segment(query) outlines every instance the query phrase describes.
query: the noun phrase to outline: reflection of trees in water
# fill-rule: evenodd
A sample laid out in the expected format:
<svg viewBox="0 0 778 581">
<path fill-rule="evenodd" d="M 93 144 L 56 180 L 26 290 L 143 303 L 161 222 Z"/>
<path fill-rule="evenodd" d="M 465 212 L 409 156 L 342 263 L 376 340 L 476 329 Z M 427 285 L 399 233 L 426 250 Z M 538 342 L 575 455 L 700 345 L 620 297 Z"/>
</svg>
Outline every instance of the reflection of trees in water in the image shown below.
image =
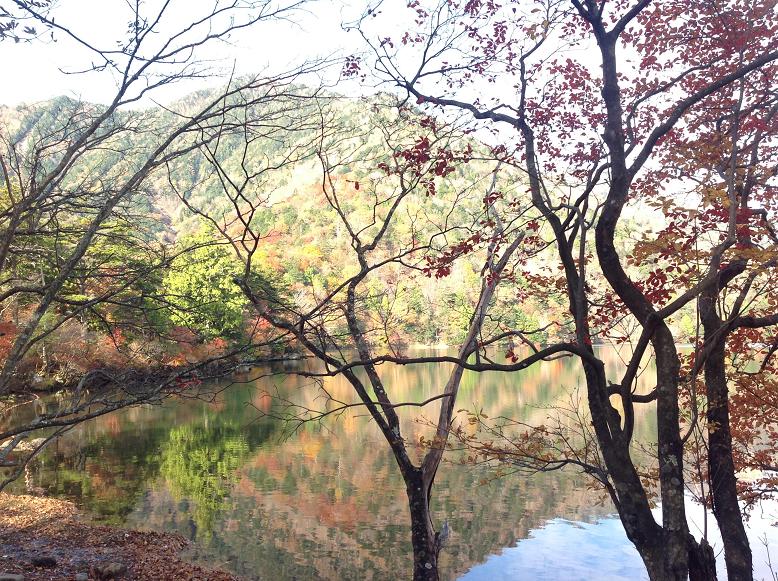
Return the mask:
<svg viewBox="0 0 778 581">
<path fill-rule="evenodd" d="M 216 515 L 224 506 L 237 479 L 235 472 L 240 468 L 258 444 L 270 435 L 272 428 L 267 423 L 255 424 L 248 429 L 240 419 L 225 413 L 213 414 L 209 412 L 201 422 L 191 423 L 171 429 L 168 439 L 162 446 L 160 472 L 175 500 L 184 502 L 191 507 L 192 518 L 195 528 L 194 538 L 210 539 Z"/>
<path fill-rule="evenodd" d="M 125 420 L 120 420 L 120 425 L 130 429 L 106 430 L 104 426 L 82 425 L 67 436 L 56 441 L 31 463 L 29 480 L 46 495 L 72 500 L 89 513 L 107 522 L 122 523 L 135 508 L 147 490 L 149 481 L 155 478 L 159 472 L 159 458 L 158 451 L 160 443 L 167 435 L 170 426 L 154 424 L 139 429 Z M 22 493 L 21 482 L 15 482 L 9 491 Z"/>
<path fill-rule="evenodd" d="M 561 358 L 535 365 L 523 371 L 506 374 L 497 372 L 483 373 L 464 372 L 457 406 L 463 408 L 481 407 L 490 417 L 504 416 L 533 423 L 543 423 L 555 405 L 569 405 L 571 394 L 579 387 L 585 387 L 579 362 L 571 358 Z M 420 401 L 438 393 L 438 388 L 447 381 L 451 366 L 447 364 L 407 366 L 379 366 L 378 371 L 392 395 L 406 401 Z M 274 393 L 275 387 L 301 405 L 310 409 L 323 409 L 324 395 L 308 378 L 289 377 L 271 387 L 265 384 L 265 388 Z M 353 390 L 343 377 L 327 378 L 325 383 L 327 392 L 340 401 L 354 401 Z M 605 363 L 607 372 L 611 375 L 626 367 L 614 349 L 598 347 L 598 355 Z M 636 408 L 636 413 L 642 421 L 635 428 L 645 431 L 647 438 L 656 431 L 649 405 Z M 638 392 L 649 391 L 655 383 L 655 372 L 652 362 L 638 378 Z M 435 402 L 425 407 L 422 414 L 436 419 L 439 404 Z M 413 419 L 419 412 L 414 408 L 401 408 L 397 410 L 404 419 Z M 428 433 L 425 428 L 419 427 L 416 434 Z M 413 355 L 435 354 L 414 351 Z"/>
<path fill-rule="evenodd" d="M 179 501 L 185 499 L 192 508 L 192 516 L 196 529 L 196 536 L 210 536 L 216 512 L 223 506 L 225 499 L 229 496 L 234 479 L 234 473 L 249 453 L 249 446 L 239 427 L 232 423 L 214 428 L 201 425 L 189 425 L 173 428 L 170 433 L 170 437 L 162 452 L 161 473 L 175 499 Z"/>
<path fill-rule="evenodd" d="M 309 423 L 291 438 L 279 442 L 272 434 L 283 427 L 269 420 L 255 421 L 257 413 L 246 401 L 267 409 L 263 391 L 278 392 L 313 408 L 321 407 L 320 392 L 303 379 L 288 377 L 285 381 L 234 387 L 222 393 L 218 406 L 192 400 L 129 410 L 80 427 L 43 455 L 35 477 L 49 494 L 71 497 L 89 511 L 111 515 L 115 521 L 127 517 L 128 525 L 178 531 L 199 541 L 204 558 L 214 563 L 225 563 L 241 574 L 266 578 L 407 578 L 411 567 L 407 504 L 401 477 L 376 428 L 365 418 L 351 415 L 333 419 L 324 427 Z M 443 574 L 453 577 L 502 548 L 510 546 L 549 519 L 561 517 L 586 521 L 609 512 L 611 507 L 594 506 L 587 479 L 565 472 L 479 483 L 490 474 L 477 468 L 446 464 L 437 478 L 433 508 L 440 523 L 448 519 L 454 533 L 442 556 Z M 576 363 L 564 360 L 546 363 L 525 374 L 467 376 L 463 385 L 462 407 L 478 406 L 491 417 L 502 415 L 540 422 L 548 414 L 546 407 L 567 397 L 578 382 Z M 447 376 L 446 366 L 383 369 L 388 388 L 405 401 L 425 399 Z M 411 409 L 402 409 L 403 429 L 410 439 L 430 434 Z M 334 396 L 348 401 L 352 390 L 335 379 L 326 385 Z M 422 412 L 429 418 L 437 411 L 429 407 Z"/>
<path fill-rule="evenodd" d="M 232 474 L 242 462 L 276 428 L 267 422 L 255 422 L 246 427 L 252 417 L 242 418 L 245 414 L 246 388 L 235 390 L 224 404 L 208 406 L 201 402 L 169 402 L 166 406 L 137 408 L 101 418 L 94 422 L 83 424 L 48 448 L 32 465 L 28 484 L 41 487 L 45 495 L 67 498 L 74 501 L 90 513 L 109 522 L 122 523 L 136 508 L 161 473 L 177 498 L 193 505 L 194 519 L 199 534 L 208 535 L 221 499 L 229 495 Z M 12 491 L 23 493 L 20 481 L 13 486 Z"/>
<path fill-rule="evenodd" d="M 336 435 L 310 427 L 293 440 L 258 449 L 237 472 L 237 483 L 216 517 L 213 538 L 199 540 L 205 545 L 201 557 L 212 562 L 229 562 L 234 570 L 248 576 L 290 578 L 359 578 L 370 579 L 407 578 L 411 566 L 407 508 L 400 479 L 390 455 L 382 448 L 379 435 L 370 429 L 362 429 L 348 437 L 340 431 Z M 535 479 L 505 479 L 487 484 L 478 483 L 486 475 L 470 467 L 444 465 L 433 506 L 441 521 L 448 518 L 454 533 L 443 557 L 444 572 L 453 577 L 503 547 L 510 546 L 549 519 L 561 516 L 586 521 L 610 511 L 606 508 L 593 506 L 591 494 L 584 490 L 587 480 L 566 474 L 543 475 Z M 140 522 L 189 533 L 189 516 L 168 493 L 160 492 L 148 498 L 141 512 L 133 516 Z"/>
</svg>

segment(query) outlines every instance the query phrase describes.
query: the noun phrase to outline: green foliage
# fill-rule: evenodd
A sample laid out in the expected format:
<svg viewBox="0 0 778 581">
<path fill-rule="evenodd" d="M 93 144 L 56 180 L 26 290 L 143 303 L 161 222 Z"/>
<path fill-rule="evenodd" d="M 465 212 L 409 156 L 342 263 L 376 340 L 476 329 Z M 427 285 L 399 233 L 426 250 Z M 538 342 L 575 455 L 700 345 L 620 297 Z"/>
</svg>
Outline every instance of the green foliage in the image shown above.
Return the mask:
<svg viewBox="0 0 778 581">
<path fill-rule="evenodd" d="M 163 290 L 170 305 L 170 319 L 174 324 L 189 327 L 205 340 L 221 337 L 234 338 L 241 334 L 247 300 L 233 279 L 242 274 L 242 267 L 229 248 L 219 243 L 219 239 L 203 228 L 195 234 L 183 237 L 178 243 L 177 250 L 181 253 L 172 263 L 169 271 L 162 282 Z"/>
</svg>

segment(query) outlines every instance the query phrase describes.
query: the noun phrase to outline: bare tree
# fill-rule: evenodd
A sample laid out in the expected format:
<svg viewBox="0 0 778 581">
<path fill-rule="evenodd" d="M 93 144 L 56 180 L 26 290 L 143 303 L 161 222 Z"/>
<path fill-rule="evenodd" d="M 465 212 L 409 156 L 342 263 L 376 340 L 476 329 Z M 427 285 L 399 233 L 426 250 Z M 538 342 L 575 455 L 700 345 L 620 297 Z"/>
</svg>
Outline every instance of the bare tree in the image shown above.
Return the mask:
<svg viewBox="0 0 778 581">
<path fill-rule="evenodd" d="M 216 154 L 210 156 L 224 181 L 235 212 L 230 220 L 209 217 L 245 264 L 245 273 L 237 280 L 259 315 L 321 363 L 321 370 L 294 372 L 315 378 L 342 375 L 350 382 L 358 399 L 354 402 L 335 401 L 321 385 L 326 403 L 321 411 L 293 407 L 288 420 L 303 422 L 320 420 L 354 407 L 365 408 L 389 444 L 405 482 L 411 519 L 414 579 L 439 579 L 438 556 L 448 531 L 436 531 L 431 515 L 432 491 L 455 415 L 456 398 L 467 360 L 472 356 L 483 357 L 490 340 L 484 335 L 486 318 L 500 284 L 527 253 L 520 250 L 530 218 L 528 206 L 498 212 L 495 207 L 502 205 L 499 186 L 505 182 L 499 165 L 478 156 L 473 149 L 474 142 L 454 124 L 444 124 L 379 98 L 370 119 L 360 119 L 357 127 L 330 117 L 322 107 L 322 127 L 315 149 L 322 177 L 319 192 L 343 240 L 348 276 L 321 289 L 311 288 L 295 297 L 269 297 L 252 283 L 253 256 L 262 236 L 251 224 L 253 208 L 250 201 L 235 203 L 238 179 L 229 179 Z M 482 282 L 456 357 L 410 357 L 387 336 L 386 319 L 400 317 L 401 313 L 380 310 L 373 293 L 393 293 L 392 289 L 425 273 L 429 276 L 450 269 L 456 261 L 478 248 L 483 254 Z M 432 361 L 457 361 L 446 384 L 425 401 L 397 402 L 379 371 L 381 364 L 418 364 Z M 399 409 L 433 405 L 441 406 L 424 456 L 414 462 L 413 444 L 401 431 Z M 437 205 L 438 222 L 430 217 L 428 205 Z M 349 168 L 357 162 L 369 169 L 360 174 Z M 466 178 L 451 176 L 470 165 Z M 371 282 L 383 275 L 379 291 Z"/>
<path fill-rule="evenodd" d="M 294 69 L 235 79 L 227 73 L 220 88 L 162 108 L 162 112 L 133 107 L 152 99 L 169 85 L 206 78 L 218 73 L 206 52 L 239 31 L 293 16 L 304 2 L 220 0 L 186 9 L 187 21 L 171 2 L 127 4 L 127 35 L 107 47 L 99 46 L 39 2 L 13 2 L 13 9 L 2 9 L 16 20 L 27 19 L 53 31 L 61 42 L 73 42 L 92 54 L 86 71 L 110 73 L 116 81 L 116 92 L 106 106 L 60 98 L 55 117 L 31 130 L 8 118 L 0 128 L 0 159 L 2 202 L 0 210 L 0 312 L 17 322 L 0 371 L 0 396 L 6 397 L 12 389 L 30 390 L 30 375 L 21 373 L 25 357 L 70 321 L 87 316 L 95 317 L 111 338 L 117 324 L 100 313 L 104 306 L 136 313 L 138 325 L 143 325 L 144 297 L 132 291 L 167 268 L 176 256 L 163 241 L 154 239 L 155 196 L 166 187 L 166 170 L 171 163 L 187 159 L 219 142 L 228 133 L 239 130 L 243 136 L 254 127 L 266 135 L 289 128 L 290 111 L 298 111 L 296 103 L 311 100 L 320 90 L 319 75 L 330 63 L 321 61 L 302 64 Z M 56 411 L 44 413 L 28 425 L 4 425 L 0 432 L 2 460 L 6 464 L 21 440 L 40 430 L 63 430 L 81 421 L 129 405 L 158 400 L 166 392 L 179 391 L 190 382 L 192 370 L 202 369 L 209 361 L 199 361 L 185 368 L 166 372 L 155 380 L 112 369 L 93 368 L 76 381 L 72 398 L 64 398 Z M 114 248 L 123 248 L 138 260 L 123 263 Z M 33 116 L 43 114 L 44 107 L 31 105 L 23 112 Z M 106 384 L 119 385 L 119 390 L 93 392 Z M 3 414 L 10 419 L 12 404 L 3 405 Z M 23 463 L 28 454 L 14 460 Z"/>
<path fill-rule="evenodd" d="M 12 2 L 0 4 L 0 42 L 10 40 L 18 43 L 23 41 L 28 42 L 40 37 L 50 27 L 36 15 L 48 15 L 52 4 L 51 0 L 38 0 L 29 2 Z M 28 8 L 34 9 L 36 14 L 31 14 Z"/>
</svg>

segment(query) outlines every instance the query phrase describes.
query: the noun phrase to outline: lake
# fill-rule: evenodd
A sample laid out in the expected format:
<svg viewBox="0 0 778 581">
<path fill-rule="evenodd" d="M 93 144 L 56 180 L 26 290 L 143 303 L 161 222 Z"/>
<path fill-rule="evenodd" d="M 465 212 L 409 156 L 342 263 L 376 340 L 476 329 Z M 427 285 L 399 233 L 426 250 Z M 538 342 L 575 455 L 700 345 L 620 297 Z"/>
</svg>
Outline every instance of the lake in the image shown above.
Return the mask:
<svg viewBox="0 0 778 581">
<path fill-rule="evenodd" d="M 191 398 L 172 400 L 160 406 L 137 407 L 79 426 L 48 448 L 11 489 L 71 499 L 96 519 L 132 527 L 179 532 L 196 543 L 190 558 L 225 568 L 251 579 L 407 579 L 412 575 L 408 509 L 402 478 L 378 429 L 358 409 L 318 422 L 295 426 L 274 417 L 289 412 L 288 402 L 318 410 L 327 405 L 320 385 L 309 379 L 281 374 L 255 379 L 250 373 L 204 387 L 217 394 L 213 403 Z M 438 525 L 447 519 L 453 534 L 441 557 L 442 579 L 485 580 L 506 579 L 539 580 L 586 579 L 595 573 L 598 579 L 627 580 L 647 578 L 638 554 L 627 540 L 609 501 L 587 487 L 591 481 L 573 472 L 497 477 L 491 468 L 459 465 L 455 451 L 436 477 L 433 506 Z M 582 383 L 575 360 L 558 359 L 518 374 L 465 374 L 457 408 L 480 409 L 490 418 L 504 416 L 543 424 L 554 405 L 575 405 L 573 389 Z M 430 364 L 412 367 L 383 366 L 381 372 L 394 401 L 419 401 L 438 393 L 447 377 L 449 366 Z M 774 554 L 778 536 L 770 525 L 777 517 L 770 506 L 752 519 L 756 571 L 767 579 L 766 550 L 755 537 L 767 532 Z M 432 432 L 425 418 L 437 417 L 436 405 L 423 409 L 401 408 L 404 436 L 413 443 Z M 326 390 L 340 401 L 355 401 L 350 386 L 340 378 L 326 380 Z M 638 414 L 639 437 L 650 442 L 656 428 L 649 408 Z M 601 352 L 611 372 L 623 364 L 614 350 Z M 641 378 L 647 387 L 652 381 L 650 369 Z M 701 522 L 701 509 L 690 508 Z"/>
</svg>

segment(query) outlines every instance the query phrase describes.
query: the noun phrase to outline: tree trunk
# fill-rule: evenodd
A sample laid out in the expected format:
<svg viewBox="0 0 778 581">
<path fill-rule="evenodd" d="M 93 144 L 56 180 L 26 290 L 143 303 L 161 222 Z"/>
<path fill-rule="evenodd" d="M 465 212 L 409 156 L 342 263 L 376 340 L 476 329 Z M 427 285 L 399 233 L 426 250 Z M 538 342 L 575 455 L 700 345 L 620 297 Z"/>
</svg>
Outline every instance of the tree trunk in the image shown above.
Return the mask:
<svg viewBox="0 0 778 581">
<path fill-rule="evenodd" d="M 427 487 L 424 485 L 421 470 L 413 470 L 413 472 L 404 474 L 411 518 L 411 523 L 413 554 L 413 581 L 439 581 L 438 564 L 438 546 L 429 508 L 429 497 Z"/>
<path fill-rule="evenodd" d="M 708 463 L 710 486 L 713 499 L 713 511 L 722 536 L 728 578 L 732 581 L 753 581 L 752 556 L 738 500 L 737 481 L 732 450 L 732 438 L 730 426 L 728 388 L 725 362 L 726 335 L 717 337 L 723 322 L 715 311 L 716 293 L 712 291 L 700 300 L 700 311 L 706 340 L 718 341 L 705 360 L 704 375 L 708 402 L 707 415 L 708 445 Z"/>
<path fill-rule="evenodd" d="M 662 542 L 636 542 L 636 540 L 631 539 L 641 558 L 651 581 L 668 581 L 672 578 L 667 575 L 665 557 Z M 660 540 L 662 535 L 661 527 L 654 525 Z M 625 523 L 625 518 L 630 518 L 626 515 L 622 517 L 622 523 Z"/>
<path fill-rule="evenodd" d="M 713 549 L 704 538 L 698 543 L 690 534 L 688 546 L 689 581 L 716 581 L 717 579 L 715 555 Z M 739 580 L 739 578 L 730 577 L 731 581 Z"/>
<path fill-rule="evenodd" d="M 689 535 L 687 544 L 682 548 L 687 552 L 688 576 L 684 573 L 678 573 L 677 568 L 673 562 L 667 558 L 667 551 L 663 549 L 661 545 L 654 545 L 636 546 L 648 573 L 651 581 L 717 581 L 715 554 L 712 548 L 704 538 L 698 544 L 693 536 Z"/>
<path fill-rule="evenodd" d="M 723 341 L 708 358 L 705 365 L 705 377 L 708 399 L 707 415 L 709 446 L 708 458 L 710 483 L 713 500 L 713 511 L 721 532 L 724 548 L 728 578 L 733 581 L 751 581 L 753 577 L 751 548 L 746 533 L 739 504 L 730 430 L 726 374 L 724 366 L 725 346 Z"/>
<path fill-rule="evenodd" d="M 613 482 L 612 498 L 616 507 L 628 539 L 632 542 L 642 559 L 651 581 L 687 581 L 687 554 L 685 537 L 681 547 L 684 553 L 682 567 L 678 566 L 676 556 L 680 551 L 670 549 L 669 544 L 673 539 L 662 526 L 657 523 L 651 511 L 649 500 L 629 452 L 629 447 L 622 441 L 615 440 L 611 437 L 606 414 L 615 412 L 612 408 L 608 410 L 597 394 L 605 391 L 604 376 L 596 371 L 592 365 L 585 366 L 590 408 L 593 422 L 602 454 Z"/>
<path fill-rule="evenodd" d="M 662 517 L 662 526 L 664 533 L 667 569 L 672 579 L 686 579 L 689 571 L 687 540 L 689 533 L 685 509 L 683 461 L 683 443 L 680 432 L 679 387 L 680 363 L 673 337 L 665 323 L 661 321 L 652 340 L 656 359 L 657 391 L 656 413 L 657 417 L 658 453 Z"/>
</svg>

